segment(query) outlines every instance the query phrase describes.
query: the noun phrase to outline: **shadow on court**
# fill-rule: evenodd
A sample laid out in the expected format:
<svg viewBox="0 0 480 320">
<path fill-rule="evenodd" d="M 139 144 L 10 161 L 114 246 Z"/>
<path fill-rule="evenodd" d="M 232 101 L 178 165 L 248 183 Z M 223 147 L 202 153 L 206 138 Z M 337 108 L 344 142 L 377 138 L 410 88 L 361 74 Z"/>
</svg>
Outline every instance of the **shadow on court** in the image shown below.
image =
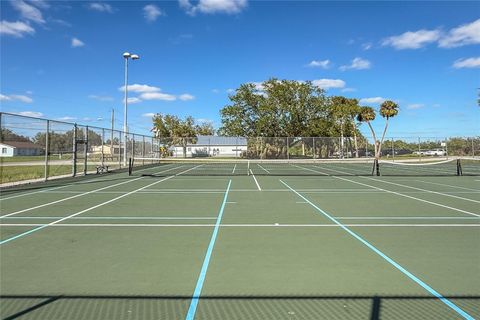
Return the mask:
<svg viewBox="0 0 480 320">
<path fill-rule="evenodd" d="M 194 319 L 285 319 L 289 320 L 300 319 L 456 319 L 461 319 L 460 315 L 437 298 L 418 296 L 202 296 Z M 185 317 L 192 298 L 188 296 L 85 295 L 2 295 L 0 299 L 2 307 L 1 315 L 3 320 L 18 319 L 163 319 L 181 319 Z M 474 318 L 480 317 L 480 296 L 448 296 L 447 299 Z"/>
</svg>

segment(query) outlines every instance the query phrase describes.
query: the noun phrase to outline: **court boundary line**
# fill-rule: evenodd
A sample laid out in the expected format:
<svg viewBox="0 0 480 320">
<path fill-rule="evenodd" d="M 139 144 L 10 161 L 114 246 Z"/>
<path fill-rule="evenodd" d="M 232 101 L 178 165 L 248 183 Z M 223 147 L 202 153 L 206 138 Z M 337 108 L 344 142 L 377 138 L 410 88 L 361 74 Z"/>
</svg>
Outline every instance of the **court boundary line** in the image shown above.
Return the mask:
<svg viewBox="0 0 480 320">
<path fill-rule="evenodd" d="M 298 196 L 306 201 L 314 208 L 324 216 L 336 224 L 337 224 L 344 230 L 352 236 L 370 249 L 379 256 L 396 268 L 431 294 L 439 299 L 446 305 L 464 318 L 474 320 L 474 318 L 438 292 L 399 264 L 385 254 L 360 236 L 345 226 L 325 211 L 313 203 L 294 189 L 280 179 L 279 181 L 292 191 Z"/>
<path fill-rule="evenodd" d="M 258 191 L 262 191 L 262 190 L 256 178 L 251 169 L 250 168 L 250 172 L 257 186 L 258 190 Z"/>
<path fill-rule="evenodd" d="M 194 320 L 196 311 L 205 279 L 209 264 L 220 226 L 223 215 L 232 181 L 231 179 L 230 179 L 225 192 L 222 204 L 221 205 L 215 225 L 205 256 L 196 285 L 187 314 L 185 320 Z"/>
<path fill-rule="evenodd" d="M 416 179 L 414 180 L 423 183 L 437 185 L 445 186 L 454 188 L 466 190 L 473 191 L 476 193 L 479 192 L 479 191 L 480 190 L 471 188 L 460 186 L 458 186 L 450 185 L 442 183 L 438 183 L 421 180 Z"/>
<path fill-rule="evenodd" d="M 83 193 L 53 201 L 32 207 L 13 212 L 5 215 L 0 216 L 0 218 L 2 218 L 10 216 L 29 211 L 33 210 L 58 203 L 76 198 L 103 190 L 117 186 L 132 182 L 137 181 L 143 178 L 144 177 L 140 177 L 130 180 L 123 181 L 123 182 L 93 190 Z M 159 172 L 161 173 L 169 171 L 174 169 L 176 168 L 173 168 Z"/>
<path fill-rule="evenodd" d="M 480 201 L 472 199 L 465 198 L 457 196 L 439 192 L 431 190 L 420 188 L 415 187 L 407 185 L 396 183 L 389 181 L 382 180 L 378 179 L 374 179 L 367 177 L 362 177 L 373 181 L 377 181 L 385 183 L 412 189 L 423 191 L 429 193 L 437 194 L 439 195 L 446 196 L 462 200 L 478 203 L 480 203 Z"/>
<path fill-rule="evenodd" d="M 217 224 L 203 224 L 199 223 L 193 224 L 182 224 L 178 223 L 174 224 L 170 223 L 159 224 L 149 223 L 148 224 L 142 223 L 131 223 L 127 224 L 121 223 L 59 223 L 52 224 L 30 223 L 20 223 L 16 224 L 12 223 L 0 224 L 3 227 L 35 227 L 40 226 L 63 227 L 125 227 L 129 228 L 144 227 L 183 227 L 207 227 L 209 228 L 217 226 Z M 398 224 L 391 224 L 362 223 L 358 224 L 341 224 L 346 227 L 367 227 L 378 228 L 413 227 L 423 228 L 442 227 L 473 227 L 475 228 L 480 227 L 480 224 Z M 242 228 L 258 228 L 319 228 L 330 227 L 338 228 L 342 226 L 334 224 L 277 224 L 219 224 L 218 227 L 235 228 L 239 227 Z"/>
<path fill-rule="evenodd" d="M 177 176 L 178 175 L 173 175 L 134 190 L 126 194 L 124 194 L 99 204 L 80 211 L 52 222 L 43 226 L 38 227 L 33 229 L 14 236 L 1 241 L 0 240 L 0 245 L 2 245 L 9 242 L 27 235 L 45 228 L 56 224 L 60 222 L 76 216 L 97 208 L 110 203 L 119 199 L 120 199 L 144 189 L 152 185 L 168 180 Z M 192 170 L 196 167 L 183 171 L 182 173 L 187 171 Z M 134 180 L 141 179 L 139 178 Z"/>
<path fill-rule="evenodd" d="M 360 182 L 337 176 L 331 176 L 337 179 L 360 185 L 366 186 L 371 188 L 387 192 L 393 194 L 412 199 L 426 203 L 456 211 L 464 213 L 475 216 L 480 217 L 480 214 L 475 213 L 471 212 L 461 209 L 445 205 L 435 202 L 411 196 L 391 190 L 385 189 L 375 186 Z M 327 170 L 336 171 L 345 174 L 349 174 L 353 176 L 353 174 L 347 172 L 330 169 L 325 169 Z M 319 166 L 315 166 L 321 169 L 324 169 Z M 375 179 L 370 179 L 373 181 L 378 181 Z M 320 173 L 324 173 L 314 170 L 312 170 Z M 361 176 L 359 178 L 367 178 Z"/>
</svg>

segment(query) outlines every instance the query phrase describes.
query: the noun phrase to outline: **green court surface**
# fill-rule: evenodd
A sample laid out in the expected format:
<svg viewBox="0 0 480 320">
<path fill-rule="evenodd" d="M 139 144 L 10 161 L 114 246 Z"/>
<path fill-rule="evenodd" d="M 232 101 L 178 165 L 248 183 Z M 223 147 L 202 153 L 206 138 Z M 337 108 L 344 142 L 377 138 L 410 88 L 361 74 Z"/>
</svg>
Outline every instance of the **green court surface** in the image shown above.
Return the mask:
<svg viewBox="0 0 480 320">
<path fill-rule="evenodd" d="M 216 175 L 188 175 L 130 176 L 125 173 L 101 175 L 84 179 L 52 182 L 3 191 L 0 198 L 0 319 L 350 319 L 480 319 L 480 176 L 386 176 L 382 177 L 338 175 L 228 175 L 235 168 L 226 168 L 227 173 Z"/>
</svg>

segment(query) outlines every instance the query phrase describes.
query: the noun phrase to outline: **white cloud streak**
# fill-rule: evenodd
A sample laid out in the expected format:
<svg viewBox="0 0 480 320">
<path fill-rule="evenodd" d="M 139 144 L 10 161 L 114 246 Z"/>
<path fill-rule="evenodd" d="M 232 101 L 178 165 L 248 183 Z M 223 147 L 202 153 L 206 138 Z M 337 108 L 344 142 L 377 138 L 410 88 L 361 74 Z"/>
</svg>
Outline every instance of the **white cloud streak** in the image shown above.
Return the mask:
<svg viewBox="0 0 480 320">
<path fill-rule="evenodd" d="M 206 14 L 214 14 L 218 13 L 235 14 L 239 13 L 246 8 L 248 4 L 247 0 L 200 0 L 195 6 L 188 0 L 179 0 L 179 4 L 182 9 L 188 14 L 193 16 L 198 12 Z"/>
<path fill-rule="evenodd" d="M 344 88 L 346 84 L 345 81 L 338 79 L 316 79 L 318 80 L 313 80 L 312 83 L 313 85 L 321 88 L 327 90 L 333 88 Z"/>
<path fill-rule="evenodd" d="M 17 101 L 25 103 L 33 103 L 33 99 L 27 96 L 23 95 L 16 95 L 14 94 L 10 95 L 6 95 L 0 94 L 0 101 Z"/>
<path fill-rule="evenodd" d="M 30 35 L 35 33 L 35 29 L 33 28 L 28 24 L 20 21 L 12 22 L 11 22 L 3 20 L 0 23 L 0 34 L 8 35 L 20 38 L 27 34 L 31 34 Z"/>
<path fill-rule="evenodd" d="M 33 117 L 42 117 L 43 115 L 43 113 L 34 111 L 23 111 L 21 112 L 15 112 L 15 114 L 26 116 Z"/>
<path fill-rule="evenodd" d="M 426 105 L 419 103 L 415 103 L 417 104 L 409 104 L 407 107 L 407 109 L 413 110 L 418 109 L 420 109 L 424 107 Z"/>
<path fill-rule="evenodd" d="M 140 95 L 139 98 L 143 100 L 157 100 L 168 101 L 172 101 L 176 100 L 176 97 L 174 95 L 158 92 L 145 92 Z"/>
<path fill-rule="evenodd" d="M 439 41 L 439 47 L 446 48 L 450 48 L 473 44 L 480 44 L 480 19 L 479 19 L 471 23 L 462 25 L 458 27 L 452 29 L 443 37 Z"/>
<path fill-rule="evenodd" d="M 97 2 L 98 3 L 93 3 L 89 4 L 88 8 L 95 11 L 102 12 L 113 13 L 113 9 L 111 5 L 103 3 L 99 3 Z"/>
<path fill-rule="evenodd" d="M 371 67 L 371 62 L 365 59 L 359 58 L 361 57 L 357 57 L 353 59 L 350 65 L 344 65 L 339 68 L 341 71 L 352 70 L 361 70 L 370 69 Z"/>
<path fill-rule="evenodd" d="M 164 14 L 161 9 L 156 6 L 157 5 L 150 4 L 148 5 L 146 5 L 143 9 L 145 19 L 149 22 L 153 22 L 154 21 L 160 16 L 164 15 Z"/>
<path fill-rule="evenodd" d="M 453 67 L 457 69 L 462 68 L 480 68 L 480 57 L 472 57 L 470 58 L 464 58 L 456 60 L 453 64 Z"/>
<path fill-rule="evenodd" d="M 75 48 L 78 47 L 82 47 L 86 44 L 85 43 L 77 38 L 76 39 L 75 37 L 71 39 L 71 47 Z"/>
<path fill-rule="evenodd" d="M 398 50 L 407 49 L 417 49 L 422 47 L 428 44 L 436 41 L 440 39 L 441 33 L 439 30 L 427 30 L 424 29 L 413 32 L 409 31 L 397 36 L 393 36 L 385 39 L 381 42 L 383 46 L 391 46 Z"/>
<path fill-rule="evenodd" d="M 40 24 L 44 24 L 46 22 L 45 21 L 40 10 L 37 8 L 29 4 L 22 0 L 11 0 L 10 2 L 13 8 L 19 12 L 22 18 L 23 19 L 35 22 Z"/>
<path fill-rule="evenodd" d="M 179 97 L 180 100 L 185 101 L 189 101 L 194 99 L 196 98 L 192 95 L 188 94 L 181 94 Z"/>
<path fill-rule="evenodd" d="M 326 59 L 327 60 L 313 60 L 306 66 L 311 67 L 316 67 L 320 68 L 327 69 L 329 68 L 331 63 L 330 60 Z"/>
<path fill-rule="evenodd" d="M 100 101 L 113 101 L 114 99 L 113 97 L 107 96 L 91 95 L 89 95 L 88 98 L 94 99 Z"/>
</svg>

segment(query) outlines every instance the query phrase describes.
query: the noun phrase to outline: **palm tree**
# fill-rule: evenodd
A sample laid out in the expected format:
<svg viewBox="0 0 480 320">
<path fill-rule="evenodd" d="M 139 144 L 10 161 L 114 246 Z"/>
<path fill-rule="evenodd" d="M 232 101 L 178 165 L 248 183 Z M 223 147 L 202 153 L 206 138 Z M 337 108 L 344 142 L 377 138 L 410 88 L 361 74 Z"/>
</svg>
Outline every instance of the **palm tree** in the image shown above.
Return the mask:
<svg viewBox="0 0 480 320">
<path fill-rule="evenodd" d="M 378 157 L 379 159 L 381 153 L 381 149 L 384 139 L 388 127 L 389 121 L 389 119 L 394 117 L 398 114 L 399 110 L 398 111 L 399 107 L 395 102 L 388 100 L 383 102 L 380 106 L 380 110 L 379 111 L 381 116 L 385 118 L 386 118 L 385 128 L 384 129 L 381 140 L 379 144 L 378 151 Z"/>
<path fill-rule="evenodd" d="M 372 108 L 367 106 L 363 106 L 362 108 L 361 106 L 357 117 L 357 121 L 361 122 L 366 122 L 371 130 L 374 141 L 375 154 L 375 158 L 377 158 L 377 140 L 375 132 L 371 124 L 371 121 L 375 120 L 376 116 L 375 110 Z"/>
</svg>

